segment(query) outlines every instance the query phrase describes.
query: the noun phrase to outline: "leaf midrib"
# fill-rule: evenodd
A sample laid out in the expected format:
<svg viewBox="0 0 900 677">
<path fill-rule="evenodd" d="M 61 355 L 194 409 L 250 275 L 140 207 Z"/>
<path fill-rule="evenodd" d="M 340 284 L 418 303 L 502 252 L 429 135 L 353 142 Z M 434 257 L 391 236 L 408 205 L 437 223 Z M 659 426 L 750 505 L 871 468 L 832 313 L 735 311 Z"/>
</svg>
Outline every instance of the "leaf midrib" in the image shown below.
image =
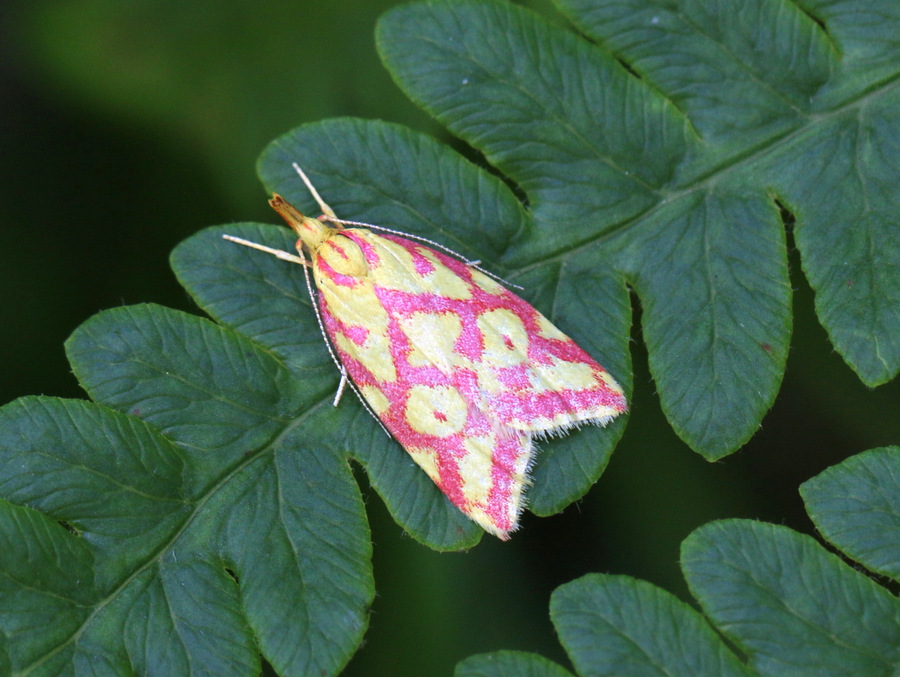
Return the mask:
<svg viewBox="0 0 900 677">
<path fill-rule="evenodd" d="M 742 153 L 737 153 L 721 163 L 711 167 L 678 190 L 659 191 L 660 198 L 658 202 L 617 225 L 589 238 L 582 242 L 566 246 L 513 270 L 507 277 L 514 279 L 544 266 L 584 252 L 595 246 L 611 242 L 623 236 L 647 218 L 653 217 L 670 204 L 698 191 L 709 191 L 718 183 L 727 181 L 731 176 L 778 152 L 791 142 L 809 132 L 814 126 L 844 115 L 849 110 L 862 106 L 870 99 L 877 96 L 884 96 L 900 85 L 900 74 L 877 90 L 871 90 L 839 107 L 827 112 L 806 114 L 807 122 L 769 138 Z M 760 185 L 757 190 L 762 193 L 766 186 Z"/>
</svg>

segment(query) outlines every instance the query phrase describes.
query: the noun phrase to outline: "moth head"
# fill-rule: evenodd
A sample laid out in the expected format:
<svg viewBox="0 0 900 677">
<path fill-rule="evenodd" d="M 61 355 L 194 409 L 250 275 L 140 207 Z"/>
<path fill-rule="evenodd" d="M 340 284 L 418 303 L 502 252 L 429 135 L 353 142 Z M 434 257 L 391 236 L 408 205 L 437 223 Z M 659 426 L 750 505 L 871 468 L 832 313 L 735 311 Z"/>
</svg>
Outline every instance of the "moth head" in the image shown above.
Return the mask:
<svg viewBox="0 0 900 677">
<path fill-rule="evenodd" d="M 276 211 L 295 232 L 299 236 L 300 240 L 310 253 L 315 253 L 326 239 L 335 231 L 334 227 L 320 220 L 311 218 L 303 214 L 280 195 L 274 193 L 269 202 L 270 206 Z"/>
</svg>

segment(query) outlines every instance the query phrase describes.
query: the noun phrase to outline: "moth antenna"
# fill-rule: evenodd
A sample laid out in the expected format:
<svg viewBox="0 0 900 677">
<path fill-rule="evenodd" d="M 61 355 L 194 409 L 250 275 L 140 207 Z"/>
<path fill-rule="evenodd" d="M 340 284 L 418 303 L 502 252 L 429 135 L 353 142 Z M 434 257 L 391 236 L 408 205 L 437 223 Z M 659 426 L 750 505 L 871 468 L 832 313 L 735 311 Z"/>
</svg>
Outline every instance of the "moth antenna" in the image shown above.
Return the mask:
<svg viewBox="0 0 900 677">
<path fill-rule="evenodd" d="M 262 251 L 275 256 L 280 259 L 305 266 L 311 265 L 303 258 L 285 251 L 276 249 L 238 237 L 232 236 L 227 234 L 223 234 L 223 239 L 245 246 Z"/>
<path fill-rule="evenodd" d="M 471 260 L 452 249 L 440 243 L 418 235 L 373 224 L 362 222 L 339 219 L 335 216 L 327 215 L 326 220 L 342 225 L 366 227 L 377 231 L 389 233 L 407 239 L 411 239 L 419 241 L 441 250 L 471 267 L 506 286 L 522 290 L 522 286 L 512 283 L 480 266 L 482 260 Z"/>
<path fill-rule="evenodd" d="M 292 166 L 298 174 L 318 204 L 323 213 L 329 217 L 336 219 L 336 215 L 329 205 L 323 200 L 310 180 L 300 167 L 298 163 L 294 162 Z"/>
</svg>

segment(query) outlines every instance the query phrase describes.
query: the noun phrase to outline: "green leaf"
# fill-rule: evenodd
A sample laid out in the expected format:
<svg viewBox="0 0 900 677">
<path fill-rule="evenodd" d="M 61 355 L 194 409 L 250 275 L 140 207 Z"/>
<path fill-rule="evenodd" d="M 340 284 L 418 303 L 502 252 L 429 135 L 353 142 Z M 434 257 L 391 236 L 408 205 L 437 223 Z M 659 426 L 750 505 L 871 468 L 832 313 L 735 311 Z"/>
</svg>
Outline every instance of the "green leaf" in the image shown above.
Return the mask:
<svg viewBox="0 0 900 677">
<path fill-rule="evenodd" d="M 801 485 L 800 490 L 810 515 L 823 537 L 845 553 L 871 570 L 900 581 L 900 447 L 885 447 L 864 452 L 828 469 Z"/>
<path fill-rule="evenodd" d="M 747 520 L 733 519 L 709 523 L 693 532 L 682 544 L 681 563 L 686 580 L 704 615 L 653 585 L 624 576 L 590 574 L 558 587 L 551 597 L 550 615 L 564 648 L 580 676 L 760 675 L 810 677 L 857 675 L 890 677 L 900 671 L 900 601 L 890 592 L 808 537 L 784 527 Z M 863 563 L 884 561 L 893 553 L 896 562 L 896 481 L 900 452 L 896 447 L 868 451 L 820 474 L 805 484 L 802 491 L 812 514 L 827 535 L 836 534 L 835 545 L 847 544 Z M 518 675 L 542 665 L 536 657 L 499 652 L 471 657 L 458 665 L 456 674 Z M 864 534 L 858 539 L 851 535 L 855 528 Z"/>
<path fill-rule="evenodd" d="M 16 543 L 10 550 L 13 563 L 4 563 L 0 627 L 7 640 L 10 672 L 56 673 L 65 671 L 152 674 L 192 674 L 200 665 L 209 674 L 258 675 L 261 655 L 282 675 L 336 674 L 361 642 L 373 593 L 371 544 L 362 501 L 345 453 L 332 443 L 335 415 L 277 356 L 247 338 L 202 319 L 155 306 L 137 306 L 104 312 L 87 321 L 68 341 L 67 348 L 76 376 L 99 404 L 43 398 L 24 398 L 0 409 L 0 534 Z"/>
<path fill-rule="evenodd" d="M 556 588 L 551 599 L 550 614 L 559 636 L 579 675 L 627 675 L 639 677 L 683 675 L 689 677 L 700 675 L 746 675 L 742 665 L 698 613 L 671 595 L 645 582 L 622 576 L 591 574 Z"/>
<path fill-rule="evenodd" d="M 93 585 L 105 592 L 112 584 L 113 572 L 132 571 L 153 555 L 160 542 L 186 521 L 192 508 L 189 496 L 190 469 L 181 450 L 141 420 L 84 402 L 29 396 L 0 409 L 0 469 L 2 496 L 11 504 L 22 506 L 67 524 L 77 535 L 66 547 L 86 547 L 90 555 L 87 572 L 79 572 L 86 590 Z M 119 453 L 112 455 L 109 446 L 116 445 Z M 114 467 L 105 466 L 114 460 Z"/>
<path fill-rule="evenodd" d="M 502 677 L 506 675 L 515 675 L 519 677 L 572 677 L 571 673 L 554 663 L 538 655 L 530 653 L 513 651 L 499 651 L 472 656 L 458 663 L 454 672 L 454 677 Z"/>
<path fill-rule="evenodd" d="M 821 547 L 811 538 L 780 526 L 743 520 L 729 520 L 709 524 L 692 533 L 682 545 L 682 564 L 689 587 L 714 625 L 748 657 L 749 663 L 763 675 L 893 675 L 900 666 L 900 603 L 892 594 Z"/>
<path fill-rule="evenodd" d="M 32 509 L 0 502 L 0 569 L 4 573 L 0 580 L 0 597 L 3 601 L 0 613 L 3 635 L 0 663 L 3 674 L 12 674 L 13 668 L 29 662 L 32 655 L 43 655 L 66 640 L 84 621 L 90 613 L 90 604 L 98 599 L 93 580 L 94 573 L 92 553 L 87 543 L 81 538 L 73 537 L 54 519 Z M 48 665 L 59 666 L 72 652 L 65 651 L 55 658 L 48 656 Z M 5 419 L 5 411 L 0 410 L 0 418 Z"/>
<path fill-rule="evenodd" d="M 291 412 L 313 404 L 282 364 L 247 340 L 199 318 L 155 305 L 125 307 L 100 313 L 83 324 L 67 341 L 66 350 L 77 379 L 94 400 L 142 418 L 188 450 L 197 473 L 194 484 L 205 487 L 227 466 L 243 459 L 247 449 L 270 443 L 274 435 L 289 423 Z"/>
<path fill-rule="evenodd" d="M 559 0 L 557 4 L 592 43 L 509 3 L 492 0 L 432 0 L 390 10 L 380 21 L 377 35 L 380 54 L 399 85 L 418 104 L 480 153 L 526 194 L 531 217 L 499 262 L 517 283 L 519 270 L 550 279 L 562 269 L 608 277 L 613 308 L 627 303 L 626 281 L 640 297 L 650 364 L 664 410 L 678 435 L 710 460 L 731 453 L 752 435 L 775 396 L 783 374 L 791 327 L 790 294 L 781 206 L 793 211 L 795 239 L 816 298 L 816 309 L 837 350 L 869 386 L 888 381 L 900 370 L 900 263 L 897 128 L 900 11 L 892 0 L 790 4 L 778 1 L 657 3 L 646 0 Z M 599 328 L 618 315 L 599 304 L 611 302 L 603 295 L 586 309 Z"/>
</svg>

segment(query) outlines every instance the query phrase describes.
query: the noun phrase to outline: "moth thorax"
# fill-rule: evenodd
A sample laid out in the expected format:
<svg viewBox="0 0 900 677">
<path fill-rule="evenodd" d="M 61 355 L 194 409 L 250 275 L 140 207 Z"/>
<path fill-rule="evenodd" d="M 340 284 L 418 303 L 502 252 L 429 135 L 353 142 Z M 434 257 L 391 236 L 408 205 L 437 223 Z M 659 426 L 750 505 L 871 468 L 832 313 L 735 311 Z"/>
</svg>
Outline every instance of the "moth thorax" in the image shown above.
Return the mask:
<svg viewBox="0 0 900 677">
<path fill-rule="evenodd" d="M 358 278 L 366 276 L 369 271 L 368 265 L 362 250 L 354 241 L 340 234 L 334 234 L 321 244 L 317 252 L 320 261 L 340 275 Z"/>
<path fill-rule="evenodd" d="M 291 226 L 300 237 L 301 240 L 306 246 L 309 251 L 314 251 L 320 247 L 329 237 L 335 231 L 332 227 L 323 223 L 319 220 L 300 215 L 300 219 L 289 222 Z"/>
</svg>

